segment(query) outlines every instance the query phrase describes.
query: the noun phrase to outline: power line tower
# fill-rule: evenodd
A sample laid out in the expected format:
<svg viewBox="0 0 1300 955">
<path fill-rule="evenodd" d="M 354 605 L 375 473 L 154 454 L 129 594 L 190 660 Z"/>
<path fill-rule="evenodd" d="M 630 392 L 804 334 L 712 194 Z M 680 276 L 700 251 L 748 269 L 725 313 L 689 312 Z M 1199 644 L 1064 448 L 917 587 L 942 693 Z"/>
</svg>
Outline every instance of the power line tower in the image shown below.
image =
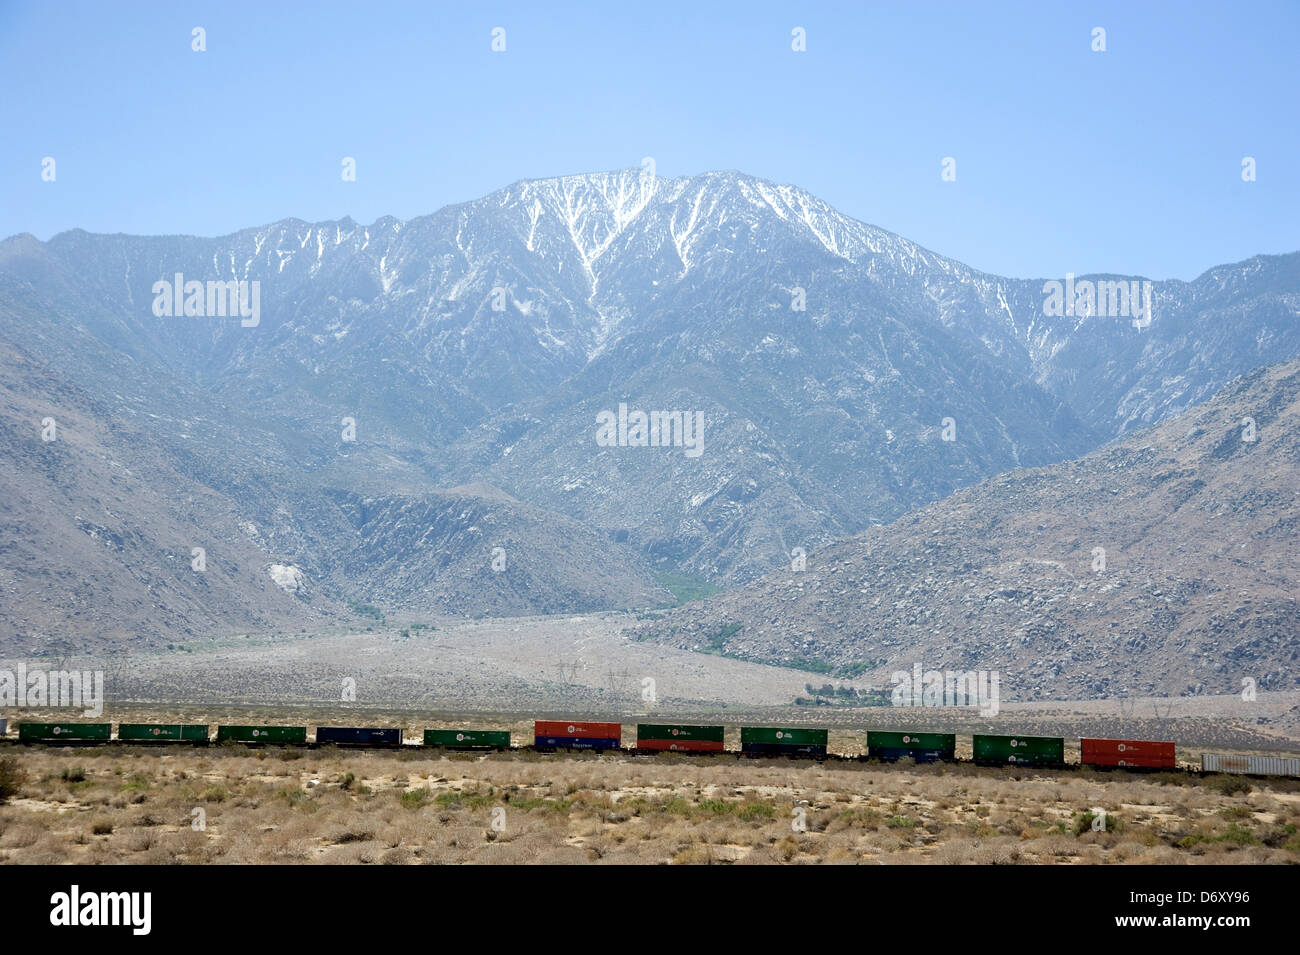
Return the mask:
<svg viewBox="0 0 1300 955">
<path fill-rule="evenodd" d="M 626 689 L 627 682 L 632 676 L 631 672 L 625 668 L 616 672 L 611 664 L 607 669 L 607 678 L 611 694 L 616 698 L 622 696 Z"/>
<path fill-rule="evenodd" d="M 577 682 L 578 673 L 580 669 L 585 668 L 585 665 L 581 659 L 566 662 L 563 658 L 559 658 L 556 665 L 560 676 L 560 682 L 567 685 Z"/>
</svg>

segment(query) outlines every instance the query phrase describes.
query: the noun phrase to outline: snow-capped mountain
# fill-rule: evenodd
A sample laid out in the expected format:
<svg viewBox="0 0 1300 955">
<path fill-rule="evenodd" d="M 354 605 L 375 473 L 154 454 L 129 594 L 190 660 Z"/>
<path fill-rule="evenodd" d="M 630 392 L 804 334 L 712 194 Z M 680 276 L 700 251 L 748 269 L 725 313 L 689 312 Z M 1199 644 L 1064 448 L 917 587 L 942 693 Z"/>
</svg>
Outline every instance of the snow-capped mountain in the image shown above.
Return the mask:
<svg viewBox="0 0 1300 955">
<path fill-rule="evenodd" d="M 725 582 L 750 580 L 804 550 L 855 533 L 1005 469 L 1072 458 L 1125 431 L 1181 411 L 1253 367 L 1300 354 L 1300 255 L 1261 257 L 1212 270 L 1192 283 L 1122 281 L 1151 296 L 1149 314 L 1053 312 L 1046 283 L 1120 283 L 1117 276 L 1059 276 L 1028 280 L 989 276 L 842 214 L 804 190 L 728 171 L 672 180 L 630 170 L 519 182 L 488 196 L 412 220 L 280 222 L 218 238 L 61 234 L 45 244 L 25 235 L 0 242 L 0 339 L 93 395 L 103 415 L 150 436 L 178 471 L 232 498 L 280 559 L 349 591 L 338 539 L 350 525 L 327 492 L 417 495 L 483 480 L 530 507 L 565 516 L 655 565 Z M 599 444 L 597 418 L 620 409 L 703 414 L 702 452 Z M 256 315 L 213 311 L 213 285 L 233 282 L 245 296 L 256 282 Z M 186 283 L 201 283 L 195 315 L 185 315 Z M 182 294 L 160 303 L 159 283 Z"/>
</svg>

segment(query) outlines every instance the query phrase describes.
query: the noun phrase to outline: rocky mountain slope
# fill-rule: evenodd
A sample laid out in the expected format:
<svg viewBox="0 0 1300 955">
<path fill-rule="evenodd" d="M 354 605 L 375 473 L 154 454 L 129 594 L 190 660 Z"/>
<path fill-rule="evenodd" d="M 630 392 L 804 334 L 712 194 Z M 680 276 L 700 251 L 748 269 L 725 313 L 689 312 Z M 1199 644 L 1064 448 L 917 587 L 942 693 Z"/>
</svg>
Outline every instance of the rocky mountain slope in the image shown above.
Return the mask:
<svg viewBox="0 0 1300 955">
<path fill-rule="evenodd" d="M 618 548 L 574 520 L 525 505 L 489 486 L 479 484 L 421 496 L 347 497 L 340 505 L 356 525 L 358 542 L 337 565 L 340 582 L 358 589 L 381 606 L 442 615 L 502 616 L 585 611 L 610 607 L 645 607 L 672 604 L 673 594 L 652 582 L 647 566 L 630 548 Z"/>
<path fill-rule="evenodd" d="M 339 607 L 256 542 L 254 526 L 234 500 L 176 469 L 146 433 L 107 414 L 105 408 L 55 369 L 0 341 L 0 617 L 0 653 L 95 650 L 165 643 L 182 644 L 197 636 L 237 630 L 296 629 L 339 618 Z"/>
<path fill-rule="evenodd" d="M 565 518 L 476 487 L 436 493 L 421 474 L 370 447 L 340 456 L 341 468 L 355 468 L 350 491 L 326 491 L 340 471 L 306 468 L 293 459 L 305 443 L 209 396 L 146 356 L 131 359 L 87 334 L 69 317 L 29 307 L 11 293 L 0 322 L 0 655 L 185 645 L 195 637 L 368 623 L 348 603 L 375 602 L 394 610 L 473 614 L 534 612 L 541 608 L 652 606 L 672 602 L 634 551 Z M 504 573 L 491 572 L 485 534 L 509 551 Z M 360 492 L 377 485 L 388 488 L 380 499 L 364 498 Z M 82 386 L 108 381 L 112 394 Z M 440 507 L 420 509 L 431 498 Z"/>
<path fill-rule="evenodd" d="M 195 485 L 194 532 L 177 526 L 157 540 L 194 536 L 214 518 L 252 526 L 250 562 L 296 567 L 330 601 L 473 613 L 658 605 L 654 571 L 682 572 L 727 586 L 753 580 L 805 551 L 860 532 L 1003 471 L 1072 459 L 1114 436 L 1184 409 L 1261 363 L 1300 355 L 1300 255 L 1262 257 L 1212 270 L 1192 283 L 1152 282 L 1149 323 L 1107 313 L 1047 315 L 1044 281 L 990 277 L 838 212 L 806 191 L 733 172 L 663 180 L 634 170 L 528 181 L 411 221 L 280 222 L 221 237 L 62 234 L 44 243 L 23 235 L 0 242 L 0 345 L 40 371 L 13 379 L 13 487 L 40 486 L 27 474 L 32 408 L 58 405 L 60 382 L 78 393 L 64 412 L 132 435 L 129 445 L 103 454 L 129 468 L 144 447 L 159 470 L 157 489 Z M 623 407 L 702 420 L 696 450 L 599 442 L 597 420 Z M 501 537 L 510 525 L 522 528 L 508 564 L 533 575 L 481 579 L 483 527 Z M 5 567 L 24 599 L 10 605 L 10 622 L 44 619 L 90 634 L 70 613 L 34 607 L 22 564 Z M 217 599 L 175 624 L 240 629 L 258 620 Z M 64 511 L 85 512 L 88 473 L 50 472 Z M 213 307 L 214 285 L 235 281 L 250 293 L 248 315 Z M 454 502 L 446 490 L 481 481 L 505 496 Z M 201 283 L 189 315 L 184 294 L 166 304 L 157 288 Z M 161 636 L 176 626 L 139 620 L 125 629 Z M 37 519 L 26 503 L 14 532 L 33 535 Z M 123 580 L 140 574 L 146 558 L 128 554 Z M 49 548 L 49 560 L 76 567 L 79 555 Z"/>
<path fill-rule="evenodd" d="M 677 609 L 645 625 L 642 637 L 680 646 L 781 663 L 820 661 L 844 673 L 867 673 L 886 687 L 893 672 L 913 668 L 999 670 L 1004 699 L 1241 691 L 1247 678 L 1260 688 L 1291 689 L 1300 678 L 1300 360 L 1255 371 L 1233 382 L 1210 401 L 1150 429 L 1134 432 L 1078 460 L 1002 474 L 882 527 L 809 555 L 805 571 L 776 572 L 747 587 Z"/>
</svg>

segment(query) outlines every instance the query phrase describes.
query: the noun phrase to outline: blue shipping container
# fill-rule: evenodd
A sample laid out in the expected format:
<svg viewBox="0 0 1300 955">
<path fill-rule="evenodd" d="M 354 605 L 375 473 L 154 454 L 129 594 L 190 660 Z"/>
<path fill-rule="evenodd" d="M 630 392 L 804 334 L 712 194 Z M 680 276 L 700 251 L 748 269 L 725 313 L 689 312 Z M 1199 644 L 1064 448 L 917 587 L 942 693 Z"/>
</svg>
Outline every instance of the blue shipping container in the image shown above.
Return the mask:
<svg viewBox="0 0 1300 955">
<path fill-rule="evenodd" d="M 791 744 L 742 742 L 741 754 L 756 756 L 780 756 L 795 755 L 818 756 L 823 757 L 827 755 L 827 749 L 826 745 L 810 744 Z"/>
<path fill-rule="evenodd" d="M 370 746 L 401 746 L 403 731 L 399 728 L 366 728 L 318 727 L 316 731 L 316 743 L 321 744 L 361 745 Z"/>
<path fill-rule="evenodd" d="M 535 746 L 541 748 L 594 749 L 598 750 L 619 748 L 620 738 L 544 736 L 535 738 Z"/>
</svg>

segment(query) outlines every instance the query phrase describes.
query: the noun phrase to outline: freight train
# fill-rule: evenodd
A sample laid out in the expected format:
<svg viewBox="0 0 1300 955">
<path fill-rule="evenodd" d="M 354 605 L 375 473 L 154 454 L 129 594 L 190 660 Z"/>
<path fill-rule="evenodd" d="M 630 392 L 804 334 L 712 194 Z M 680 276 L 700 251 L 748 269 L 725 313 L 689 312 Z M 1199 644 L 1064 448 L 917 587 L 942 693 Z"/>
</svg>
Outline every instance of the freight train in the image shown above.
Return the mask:
<svg viewBox="0 0 1300 955">
<path fill-rule="evenodd" d="M 306 726 L 219 725 L 213 738 L 207 724 L 120 723 L 114 736 L 111 723 L 60 722 L 54 723 L 23 721 L 18 725 L 18 742 L 68 745 L 123 744 L 184 744 L 237 743 L 249 745 L 333 745 L 364 748 L 421 748 L 472 751 L 506 750 L 513 747 L 510 730 L 473 728 L 426 729 L 419 743 L 406 742 L 401 728 L 318 726 L 310 742 Z M 745 726 L 740 729 L 740 751 L 726 750 L 722 725 L 662 724 L 637 723 L 634 747 L 622 747 L 623 726 L 619 722 L 536 720 L 531 749 L 538 752 L 587 750 L 647 754 L 663 752 L 828 759 L 828 731 L 824 729 Z M 1039 768 L 1066 768 L 1064 737 L 974 734 L 970 737 L 974 764 Z M 1080 738 L 1080 765 L 1106 769 L 1171 770 L 1178 767 L 1175 742 L 1167 741 Z M 891 762 L 907 758 L 917 762 L 958 761 L 956 733 L 886 732 L 867 731 L 865 758 Z M 1300 777 L 1300 758 L 1201 754 L 1200 771 L 1251 775 Z"/>
</svg>

